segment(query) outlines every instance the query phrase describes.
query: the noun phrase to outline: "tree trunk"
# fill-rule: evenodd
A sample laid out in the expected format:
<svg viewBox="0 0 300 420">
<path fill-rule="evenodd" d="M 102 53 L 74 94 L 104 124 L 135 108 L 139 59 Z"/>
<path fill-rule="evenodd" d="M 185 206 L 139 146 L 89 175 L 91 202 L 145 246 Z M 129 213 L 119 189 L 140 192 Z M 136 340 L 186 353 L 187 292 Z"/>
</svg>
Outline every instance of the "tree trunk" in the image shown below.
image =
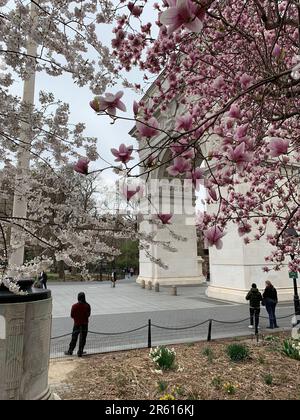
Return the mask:
<svg viewBox="0 0 300 420">
<path fill-rule="evenodd" d="M 57 261 L 58 275 L 60 280 L 65 281 L 65 270 L 64 261 Z"/>
</svg>

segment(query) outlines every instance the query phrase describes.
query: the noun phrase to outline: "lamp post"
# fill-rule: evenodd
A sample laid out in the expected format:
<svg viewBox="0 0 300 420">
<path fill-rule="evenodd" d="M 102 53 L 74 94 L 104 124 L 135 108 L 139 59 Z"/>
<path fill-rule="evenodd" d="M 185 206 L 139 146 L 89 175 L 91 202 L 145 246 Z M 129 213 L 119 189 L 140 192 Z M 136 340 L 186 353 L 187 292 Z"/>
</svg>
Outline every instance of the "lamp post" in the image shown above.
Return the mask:
<svg viewBox="0 0 300 420">
<path fill-rule="evenodd" d="M 300 305 L 298 292 L 297 283 L 298 273 L 296 272 L 290 272 L 289 275 L 289 277 L 293 279 L 294 293 L 294 303 L 295 315 L 298 316 L 300 315 Z M 286 231 L 287 235 L 293 238 L 299 238 L 299 236 L 297 232 L 294 228 L 288 228 Z M 294 254 L 290 254 L 292 261 L 294 260 L 295 256 Z"/>
</svg>

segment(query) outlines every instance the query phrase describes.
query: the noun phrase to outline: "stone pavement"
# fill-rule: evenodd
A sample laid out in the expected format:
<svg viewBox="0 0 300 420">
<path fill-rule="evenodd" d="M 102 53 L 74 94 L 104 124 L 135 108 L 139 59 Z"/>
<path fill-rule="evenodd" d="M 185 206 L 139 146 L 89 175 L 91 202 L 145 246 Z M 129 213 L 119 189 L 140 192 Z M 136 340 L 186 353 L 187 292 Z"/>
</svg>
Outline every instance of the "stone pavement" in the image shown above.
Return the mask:
<svg viewBox="0 0 300 420">
<path fill-rule="evenodd" d="M 53 314 L 52 337 L 72 333 L 72 321 L 69 314 L 71 306 L 76 300 L 78 292 L 84 291 L 92 309 L 89 330 L 96 333 L 89 333 L 86 350 L 91 353 L 142 347 L 146 347 L 148 343 L 148 320 L 151 319 L 152 345 L 186 342 L 207 339 L 208 319 L 214 319 L 212 331 L 212 338 L 230 337 L 248 334 L 249 314 L 248 304 L 238 304 L 210 299 L 205 296 L 205 286 L 178 287 L 178 296 L 172 296 L 170 288 L 161 289 L 160 293 L 143 289 L 132 280 L 120 280 L 115 288 L 111 288 L 109 282 L 77 283 L 47 283 L 52 292 L 53 300 Z M 285 317 L 279 321 L 281 327 L 291 329 L 291 319 L 289 315 L 293 313 L 293 306 L 291 302 L 277 306 L 277 317 Z M 52 340 L 51 352 L 52 356 L 61 356 L 68 346 L 70 336 Z M 264 330 L 268 323 L 266 311 L 262 308 L 261 315 L 261 332 L 268 334 L 269 330 Z M 141 327 L 138 331 L 126 332 Z M 197 325 L 192 328 L 182 329 L 193 325 Z"/>
<path fill-rule="evenodd" d="M 78 293 L 82 291 L 86 293 L 86 298 L 92 308 L 92 315 L 119 314 L 123 313 L 152 312 L 163 310 L 171 310 L 190 309 L 209 308 L 215 306 L 227 306 L 232 304 L 225 302 L 208 299 L 205 295 L 205 287 L 201 286 L 197 287 L 177 287 L 178 296 L 171 296 L 171 288 L 160 288 L 160 292 L 156 292 L 152 290 L 143 289 L 132 280 L 121 280 L 117 281 L 116 287 L 112 288 L 110 282 L 91 282 L 87 283 L 83 282 L 65 283 L 48 283 L 48 287 L 51 289 L 53 298 L 53 318 L 62 318 L 69 317 L 71 305 L 76 302 Z"/>
</svg>

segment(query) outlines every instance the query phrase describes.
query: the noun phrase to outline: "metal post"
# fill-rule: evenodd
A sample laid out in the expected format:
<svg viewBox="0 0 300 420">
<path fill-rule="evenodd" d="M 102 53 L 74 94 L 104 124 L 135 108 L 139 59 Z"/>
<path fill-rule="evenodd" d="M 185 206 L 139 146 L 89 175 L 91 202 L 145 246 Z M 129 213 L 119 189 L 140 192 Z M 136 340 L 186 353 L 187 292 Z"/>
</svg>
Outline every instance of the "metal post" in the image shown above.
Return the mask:
<svg viewBox="0 0 300 420">
<path fill-rule="evenodd" d="M 212 321 L 210 318 L 209 322 L 208 329 L 207 341 L 209 342 L 211 341 L 212 327 Z"/>
<path fill-rule="evenodd" d="M 257 342 L 258 342 L 258 319 L 259 321 L 258 315 L 255 309 L 254 314 L 254 320 L 255 330 L 255 334 Z"/>
<path fill-rule="evenodd" d="M 298 291 L 297 284 L 297 280 L 298 274 L 296 271 L 295 273 L 291 273 L 293 279 L 294 295 L 294 307 L 296 318 L 298 314 L 299 316 L 300 314 L 300 305 Z M 290 254 L 291 260 L 293 261 L 295 257 L 295 255 L 294 254 Z M 297 232 L 296 233 L 297 235 Z"/>
<path fill-rule="evenodd" d="M 300 315 L 300 305 L 298 292 L 297 283 L 297 278 L 295 277 L 293 277 L 294 295 L 294 303 L 295 315 Z"/>
<path fill-rule="evenodd" d="M 151 319 L 148 319 L 148 348 L 151 348 L 152 346 L 151 328 Z"/>
</svg>

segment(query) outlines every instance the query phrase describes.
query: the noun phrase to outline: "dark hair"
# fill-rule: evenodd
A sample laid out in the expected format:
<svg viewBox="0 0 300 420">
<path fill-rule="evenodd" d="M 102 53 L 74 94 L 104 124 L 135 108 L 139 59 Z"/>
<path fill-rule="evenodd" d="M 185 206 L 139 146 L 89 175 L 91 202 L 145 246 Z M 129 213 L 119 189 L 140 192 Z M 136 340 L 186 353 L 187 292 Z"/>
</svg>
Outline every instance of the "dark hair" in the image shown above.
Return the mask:
<svg viewBox="0 0 300 420">
<path fill-rule="evenodd" d="M 82 303 L 86 303 L 85 293 L 84 292 L 80 292 L 78 295 L 78 302 Z"/>
<path fill-rule="evenodd" d="M 257 288 L 257 286 L 254 282 L 251 287 L 253 288 Z"/>
</svg>

